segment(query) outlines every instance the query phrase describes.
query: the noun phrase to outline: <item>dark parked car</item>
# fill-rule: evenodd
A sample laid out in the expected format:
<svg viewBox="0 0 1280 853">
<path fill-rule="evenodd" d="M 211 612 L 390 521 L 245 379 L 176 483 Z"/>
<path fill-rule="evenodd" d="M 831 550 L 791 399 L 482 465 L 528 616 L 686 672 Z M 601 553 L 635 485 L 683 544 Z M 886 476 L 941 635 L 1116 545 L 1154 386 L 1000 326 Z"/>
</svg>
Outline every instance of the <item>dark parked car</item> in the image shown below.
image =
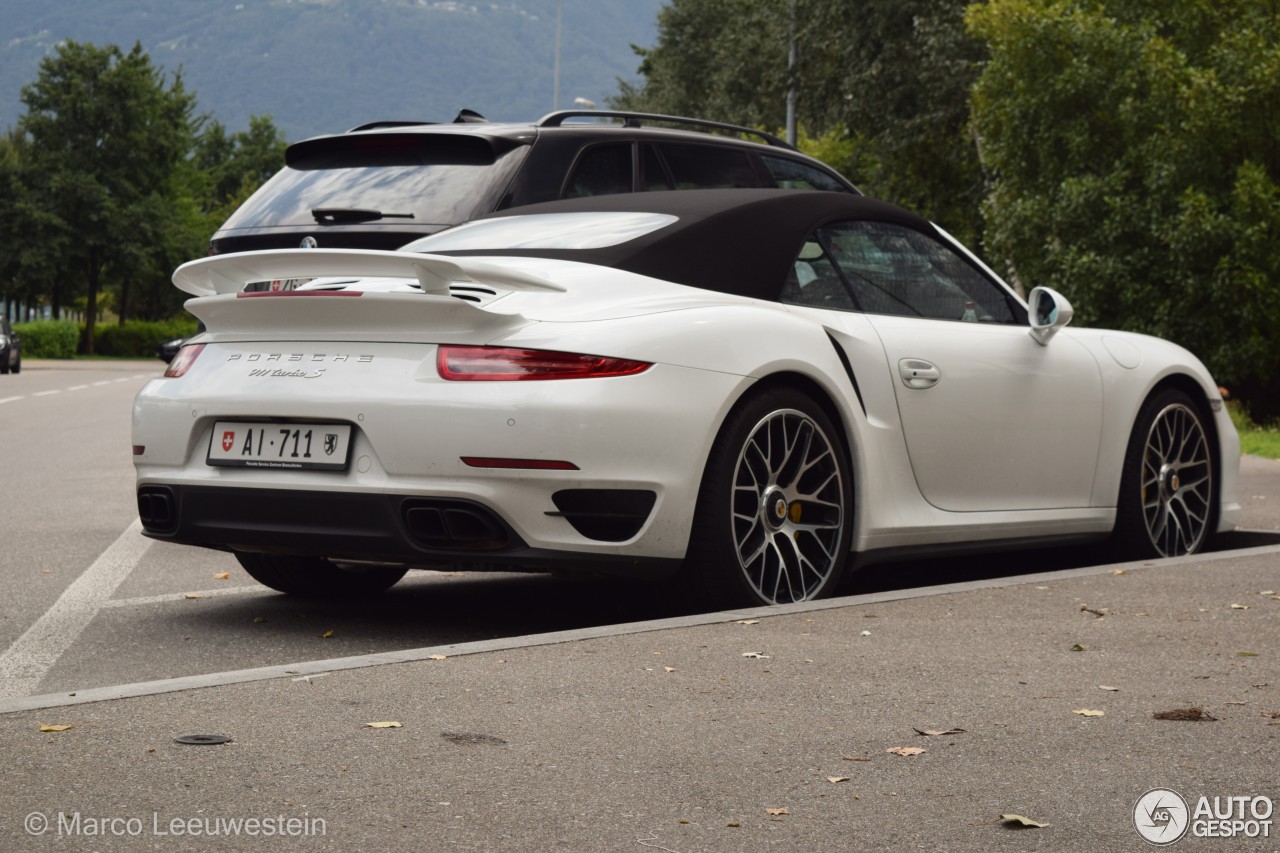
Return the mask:
<svg viewBox="0 0 1280 853">
<path fill-rule="evenodd" d="M 14 332 L 7 318 L 0 316 L 0 374 L 19 373 L 21 369 L 20 337 Z"/>
<path fill-rule="evenodd" d="M 782 140 L 761 131 L 697 119 L 613 111 L 556 111 L 533 123 L 492 123 L 465 109 L 452 123 L 375 122 L 341 134 L 317 137 L 288 146 L 285 167 L 254 194 L 217 231 L 210 242 L 211 255 L 258 249 L 312 247 L 392 250 L 421 237 L 498 210 L 559 199 L 655 190 L 776 187 L 858 193 L 852 184 L 824 163 L 802 154 Z"/>
</svg>

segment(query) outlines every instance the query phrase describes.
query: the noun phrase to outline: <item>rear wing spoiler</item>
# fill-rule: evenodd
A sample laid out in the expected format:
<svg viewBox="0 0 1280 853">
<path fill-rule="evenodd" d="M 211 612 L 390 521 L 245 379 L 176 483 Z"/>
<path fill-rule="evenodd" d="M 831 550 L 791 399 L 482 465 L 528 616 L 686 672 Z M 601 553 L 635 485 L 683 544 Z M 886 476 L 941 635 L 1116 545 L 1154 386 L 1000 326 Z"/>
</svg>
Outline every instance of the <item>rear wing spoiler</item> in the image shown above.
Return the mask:
<svg viewBox="0 0 1280 853">
<path fill-rule="evenodd" d="M 184 263 L 175 271 L 172 280 L 179 289 L 198 297 L 241 292 L 250 283 L 287 279 L 335 277 L 401 278 L 417 282 L 425 294 L 449 297 L 449 285 L 458 282 L 486 283 L 516 290 L 564 292 L 564 288 L 545 279 L 504 266 L 497 266 L 472 257 L 449 257 L 416 253 L 345 249 L 287 249 L 256 251 L 213 256 Z"/>
</svg>

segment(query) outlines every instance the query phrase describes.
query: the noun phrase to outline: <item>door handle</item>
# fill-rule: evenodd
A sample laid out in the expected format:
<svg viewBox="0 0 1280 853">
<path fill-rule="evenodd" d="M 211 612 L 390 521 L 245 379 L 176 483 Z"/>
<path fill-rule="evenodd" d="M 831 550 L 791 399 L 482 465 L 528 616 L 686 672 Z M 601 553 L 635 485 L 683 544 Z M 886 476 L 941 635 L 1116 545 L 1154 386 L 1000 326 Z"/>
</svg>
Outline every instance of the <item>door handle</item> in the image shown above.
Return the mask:
<svg viewBox="0 0 1280 853">
<path fill-rule="evenodd" d="M 926 389 L 932 387 L 938 383 L 941 377 L 941 371 L 933 364 L 924 360 L 912 358 L 905 358 L 900 360 L 898 364 L 899 372 L 905 386 L 912 389 Z"/>
</svg>

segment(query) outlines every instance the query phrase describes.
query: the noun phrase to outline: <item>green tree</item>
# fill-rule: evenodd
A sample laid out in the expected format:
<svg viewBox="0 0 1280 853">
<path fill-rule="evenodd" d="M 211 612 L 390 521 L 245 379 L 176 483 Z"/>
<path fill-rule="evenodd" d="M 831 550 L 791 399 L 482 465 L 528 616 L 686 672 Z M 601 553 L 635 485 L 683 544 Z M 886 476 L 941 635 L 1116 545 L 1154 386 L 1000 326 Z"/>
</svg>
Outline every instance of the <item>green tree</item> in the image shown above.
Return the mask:
<svg viewBox="0 0 1280 853">
<path fill-rule="evenodd" d="M 974 122 L 990 184 L 986 205 L 988 243 L 1023 283 L 1053 285 L 1075 302 L 1080 321 L 1141 331 L 1169 338 L 1190 348 L 1262 419 L 1280 414 L 1280 354 L 1273 342 L 1280 336 L 1280 183 L 1280 18 L 1274 0 L 1242 0 L 1219 4 L 1190 0 L 991 0 L 968 10 L 969 26 L 990 45 L 990 59 L 974 91 Z"/>
<path fill-rule="evenodd" d="M 215 229 L 250 195 L 285 164 L 286 140 L 270 116 L 251 116 L 249 130 L 228 134 L 224 126 L 215 120 L 208 122 L 196 141 L 192 162 L 200 178 L 196 180 L 200 206 L 210 219 L 211 231 Z"/>
<path fill-rule="evenodd" d="M 45 214 L 29 223 L 38 242 L 60 260 L 50 283 L 53 314 L 59 316 L 72 287 L 85 294 L 86 350 L 92 354 L 99 303 L 106 274 L 120 283 L 119 311 L 122 317 L 128 312 L 130 288 L 135 276 L 153 269 L 156 249 L 175 216 L 173 177 L 192 146 L 194 96 L 185 90 L 179 73 L 168 80 L 137 44 L 128 54 L 117 48 L 67 41 L 42 62 L 38 79 L 21 90 L 26 111 L 16 128 L 25 145 L 23 176 L 29 202 Z"/>
<path fill-rule="evenodd" d="M 650 48 L 634 48 L 641 57 L 642 86 L 622 85 L 612 106 L 703 117 L 777 130 L 785 124 L 787 90 L 794 81 L 799 125 L 814 139 L 844 138 L 846 159 L 828 162 L 872 195 L 899 203 L 938 221 L 966 242 L 980 238 L 982 179 L 969 126 L 969 91 L 985 59 L 984 44 L 966 33 L 961 0 L 866 0 L 857 4 L 810 0 L 674 0 L 659 13 L 657 44 Z M 788 49 L 793 8 L 797 62 L 793 72 L 788 70 Z M 831 156 L 831 146 L 806 150 Z"/>
</svg>

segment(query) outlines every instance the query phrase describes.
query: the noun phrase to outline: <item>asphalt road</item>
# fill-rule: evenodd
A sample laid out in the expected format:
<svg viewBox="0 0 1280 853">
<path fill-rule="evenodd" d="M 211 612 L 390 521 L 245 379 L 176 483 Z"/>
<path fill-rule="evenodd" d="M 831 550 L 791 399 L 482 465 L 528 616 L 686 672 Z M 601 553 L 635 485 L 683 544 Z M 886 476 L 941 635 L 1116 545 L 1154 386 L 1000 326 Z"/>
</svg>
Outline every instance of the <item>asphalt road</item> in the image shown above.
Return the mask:
<svg viewBox="0 0 1280 853">
<path fill-rule="evenodd" d="M 1242 494 L 1249 532 L 1221 544 L 1259 547 L 1170 561 L 1094 566 L 1096 550 L 1044 551 L 889 566 L 852 576 L 841 599 L 733 613 L 686 614 L 657 587 L 568 581 L 536 576 L 414 575 L 381 599 L 356 606 L 302 603 L 256 589 L 226 556 L 149 543 L 134 530 L 127 404 L 158 363 L 28 365 L 19 377 L 0 377 L 1 491 L 0 556 L 8 593 L 0 605 L 0 736 L 6 767 L 0 787 L 0 850 L 406 850 L 566 851 L 1089 850 L 1098 853 L 1144 849 L 1134 807 L 1146 790 L 1167 787 L 1188 797 L 1184 825 L 1199 797 L 1244 798 L 1260 809 L 1280 800 L 1279 586 L 1280 463 L 1245 458 Z M 1176 850 L 1280 851 L 1275 832 L 1266 837 L 1184 838 Z M 226 733 L 232 742 L 218 747 L 180 745 L 176 735 Z M 1153 714 L 1198 707 L 1213 720 L 1165 722 Z M 257 832 L 219 830 L 216 821 L 258 820 Z M 1048 826 L 1015 830 L 1000 819 L 1009 812 Z M 191 676 L 168 684 L 120 686 L 174 676 Z"/>
<path fill-rule="evenodd" d="M 541 575 L 412 573 L 385 596 L 361 602 L 298 601 L 260 587 L 227 554 L 153 542 L 136 532 L 129 436 L 130 404 L 139 386 L 164 370 L 158 361 L 56 362 L 28 360 L 21 375 L 4 377 L 0 389 L 0 433 L 4 448 L 1 568 L 10 590 L 0 605 L 0 699 L 242 669 L 284 663 L 461 643 L 680 616 L 692 610 L 663 586 L 638 583 L 565 579 Z M 846 595 L 1077 567 L 1108 561 L 1104 550 L 1074 548 L 874 566 L 849 576 L 841 592 Z M 1229 548 L 1280 542 L 1280 494 L 1268 496 L 1270 462 L 1247 459 L 1246 481 L 1251 527 L 1276 529 L 1277 534 L 1236 534 L 1222 544 Z"/>
</svg>

